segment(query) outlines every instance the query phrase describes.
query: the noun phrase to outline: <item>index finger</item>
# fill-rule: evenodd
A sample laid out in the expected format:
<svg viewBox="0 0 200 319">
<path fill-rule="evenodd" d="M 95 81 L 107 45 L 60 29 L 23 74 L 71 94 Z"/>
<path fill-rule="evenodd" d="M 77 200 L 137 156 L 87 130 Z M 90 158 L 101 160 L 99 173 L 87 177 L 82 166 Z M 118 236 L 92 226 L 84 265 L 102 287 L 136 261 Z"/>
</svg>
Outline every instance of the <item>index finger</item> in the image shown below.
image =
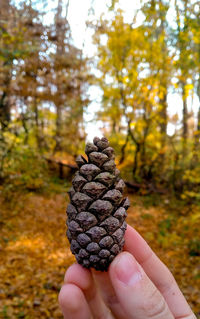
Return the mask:
<svg viewBox="0 0 200 319">
<path fill-rule="evenodd" d="M 183 318 L 187 319 L 188 318 L 194 319 L 196 318 L 179 288 L 173 276 L 169 270 L 155 254 L 147 243 L 141 236 L 137 231 L 128 225 L 125 235 L 125 245 L 124 249 L 129 252 L 135 257 L 138 262 L 142 267 L 147 275 L 163 295 L 169 307 L 175 318 L 179 319 Z"/>
</svg>

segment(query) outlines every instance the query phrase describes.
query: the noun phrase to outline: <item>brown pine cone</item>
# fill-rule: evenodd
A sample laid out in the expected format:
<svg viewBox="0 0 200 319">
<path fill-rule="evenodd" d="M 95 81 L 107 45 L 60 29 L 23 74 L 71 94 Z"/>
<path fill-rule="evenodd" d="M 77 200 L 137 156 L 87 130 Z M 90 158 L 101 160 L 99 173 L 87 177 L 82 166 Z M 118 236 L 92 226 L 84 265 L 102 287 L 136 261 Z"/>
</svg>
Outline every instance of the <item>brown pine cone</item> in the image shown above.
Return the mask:
<svg viewBox="0 0 200 319">
<path fill-rule="evenodd" d="M 87 268 L 92 268 L 103 271 L 107 270 L 109 265 L 117 254 L 122 251 L 124 244 L 124 234 L 127 226 L 125 220 L 127 215 L 126 211 L 130 205 L 128 198 L 123 198 L 122 194 L 125 186 L 124 182 L 119 176 L 119 171 L 116 167 L 114 160 L 114 150 L 109 145 L 108 140 L 104 137 L 100 139 L 96 136 L 92 143 L 87 143 L 85 150 L 88 158 L 88 162 L 83 156 L 78 156 L 76 161 L 79 167 L 72 182 L 72 186 L 69 191 L 70 203 L 67 208 L 67 226 L 68 224 L 67 236 L 70 242 L 70 247 L 72 252 L 75 256 L 78 263 Z"/>
</svg>

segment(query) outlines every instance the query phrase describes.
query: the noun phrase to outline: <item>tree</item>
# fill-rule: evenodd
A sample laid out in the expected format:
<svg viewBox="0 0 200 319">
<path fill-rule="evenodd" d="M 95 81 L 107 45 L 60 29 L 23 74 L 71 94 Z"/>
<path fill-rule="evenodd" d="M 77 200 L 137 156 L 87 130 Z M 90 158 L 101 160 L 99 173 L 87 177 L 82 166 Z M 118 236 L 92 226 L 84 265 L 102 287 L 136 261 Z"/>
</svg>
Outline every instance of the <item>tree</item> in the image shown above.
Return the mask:
<svg viewBox="0 0 200 319">
<path fill-rule="evenodd" d="M 133 175 L 134 177 L 138 175 L 143 178 L 150 179 L 152 167 L 155 165 L 155 160 L 152 161 L 152 154 L 155 150 L 152 146 L 151 140 L 153 135 L 158 139 L 159 143 L 155 148 L 159 152 L 164 146 L 166 133 L 167 117 L 167 108 L 166 101 L 167 89 L 170 82 L 171 63 L 171 59 L 168 54 L 166 38 L 163 34 L 163 27 L 157 34 L 155 30 L 156 16 L 154 20 L 149 18 L 152 10 L 157 11 L 150 5 L 150 7 L 145 7 L 144 11 L 147 16 L 144 25 L 137 27 L 128 24 L 123 21 L 123 14 L 119 9 L 116 13 L 114 18 L 111 23 L 101 20 L 95 35 L 95 42 L 98 46 L 99 61 L 98 66 L 103 75 L 99 78 L 99 83 L 103 91 L 103 111 L 98 113 L 104 120 L 108 119 L 111 123 L 111 132 L 124 135 L 124 142 L 121 148 L 122 152 L 120 162 L 123 163 L 125 149 L 130 141 L 134 146 Z M 103 33 L 107 38 L 107 44 L 101 44 L 101 36 Z M 156 121 L 160 123 L 160 127 L 157 126 Z M 166 14 L 168 7 L 164 8 Z"/>
<path fill-rule="evenodd" d="M 14 34 L 14 27 L 15 21 L 11 22 L 11 18 L 8 22 L 7 17 L 13 17 L 14 11 L 11 5 L 9 0 L 1 0 L 0 21 L 0 69 L 1 73 L 0 80 L 0 87 L 1 91 L 0 96 L 0 117 L 1 129 L 4 130 L 8 125 L 11 119 L 11 109 L 10 88 L 12 73 L 13 61 L 15 58 L 16 52 L 15 50 L 17 45 L 16 39 Z"/>
<path fill-rule="evenodd" d="M 151 52 L 147 51 L 147 56 L 146 60 L 149 65 L 150 71 L 152 75 L 157 79 L 159 88 L 158 96 L 160 112 L 160 118 L 159 118 L 161 137 L 161 147 L 160 151 L 161 159 L 161 164 L 164 163 L 164 158 L 166 141 L 167 129 L 167 96 L 170 85 L 171 87 L 172 69 L 172 55 L 170 51 L 170 46 L 171 44 L 169 38 L 169 25 L 167 19 L 167 15 L 169 8 L 169 2 L 162 0 L 151 0 L 143 3 L 141 10 L 145 17 L 143 24 L 144 28 L 144 36 L 146 32 L 146 41 L 150 43 L 150 48 Z"/>
<path fill-rule="evenodd" d="M 82 52 L 73 45 L 70 28 L 67 17 L 63 15 L 63 5 L 61 0 L 59 0 L 54 21 L 51 25 L 45 25 L 43 19 L 44 12 L 38 9 L 38 2 L 28 2 L 24 1 L 17 5 L 6 1 L 2 2 L 0 26 L 1 37 L 0 62 L 1 73 L 0 80 L 0 117 L 2 130 L 7 129 L 20 137 L 27 146 L 31 143 L 41 152 L 59 152 L 65 150 L 70 153 L 76 154 L 78 148 L 85 135 L 83 121 L 83 109 L 86 108 L 89 101 L 87 96 L 88 74 L 87 59 L 83 57 Z M 76 141 L 75 146 L 71 142 L 72 136 Z M 10 13 L 6 19 L 8 10 Z M 11 112 L 13 117 L 11 120 Z"/>
<path fill-rule="evenodd" d="M 81 51 L 74 47 L 72 43 L 70 27 L 67 20 L 67 16 L 63 16 L 63 5 L 61 0 L 59 0 L 55 17 L 55 23 L 51 25 L 48 32 L 49 40 L 54 49 L 52 51 L 50 55 L 51 60 L 50 67 L 50 71 L 47 85 L 51 93 L 51 100 L 56 109 L 56 118 L 54 138 L 55 142 L 54 152 L 59 152 L 63 150 L 63 147 L 71 151 L 72 144 L 69 137 L 73 136 L 73 140 L 79 141 L 84 138 L 83 119 L 83 108 L 87 106 L 88 100 L 86 95 L 87 83 L 87 72 L 86 59 L 83 58 Z"/>
<path fill-rule="evenodd" d="M 178 80 L 178 85 L 181 91 L 182 98 L 183 104 L 183 109 L 182 132 L 182 146 L 183 158 L 186 154 L 187 150 L 188 128 L 188 117 L 187 98 L 190 90 L 192 75 L 193 66 L 192 53 L 192 39 L 190 29 L 190 17 L 191 13 L 190 9 L 191 5 L 191 1 L 187 0 L 180 0 L 182 1 L 175 0 L 176 20 L 176 26 L 177 24 L 176 33 L 176 54 L 177 58 L 176 62 L 176 67 L 177 71 L 176 76 Z"/>
<path fill-rule="evenodd" d="M 197 156 L 200 144 L 200 28 L 199 9 L 198 2 L 194 2 L 190 7 L 190 15 L 189 26 L 191 34 L 192 40 L 192 57 L 194 65 L 193 71 L 194 70 L 192 79 L 194 87 L 194 91 L 196 94 L 198 98 L 199 102 L 198 110 L 197 114 L 196 127 L 194 134 L 195 134 L 194 139 L 194 149 Z"/>
</svg>

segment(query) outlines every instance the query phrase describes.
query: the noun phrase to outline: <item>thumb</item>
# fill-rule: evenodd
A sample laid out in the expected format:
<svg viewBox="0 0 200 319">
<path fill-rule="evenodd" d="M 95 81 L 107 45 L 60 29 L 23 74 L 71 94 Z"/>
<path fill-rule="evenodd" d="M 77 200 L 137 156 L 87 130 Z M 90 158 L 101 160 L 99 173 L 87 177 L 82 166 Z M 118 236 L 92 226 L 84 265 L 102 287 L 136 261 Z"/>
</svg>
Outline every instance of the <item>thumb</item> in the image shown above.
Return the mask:
<svg viewBox="0 0 200 319">
<path fill-rule="evenodd" d="M 126 314 L 127 318 L 132 319 L 172 319 L 174 318 L 164 298 L 159 291 L 151 281 L 145 273 L 141 266 L 137 262 L 132 255 L 126 252 L 123 252 L 117 256 L 112 263 L 109 269 L 109 273 L 113 287 L 120 303 Z"/>
</svg>

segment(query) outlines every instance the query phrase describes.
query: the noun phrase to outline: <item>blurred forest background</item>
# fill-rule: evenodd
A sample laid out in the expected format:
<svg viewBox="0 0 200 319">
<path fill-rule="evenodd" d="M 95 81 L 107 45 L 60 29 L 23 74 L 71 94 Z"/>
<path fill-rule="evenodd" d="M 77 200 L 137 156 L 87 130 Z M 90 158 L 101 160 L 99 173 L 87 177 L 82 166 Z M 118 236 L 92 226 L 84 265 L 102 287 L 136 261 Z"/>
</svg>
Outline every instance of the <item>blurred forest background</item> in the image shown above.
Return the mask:
<svg viewBox="0 0 200 319">
<path fill-rule="evenodd" d="M 126 183 L 132 206 L 129 212 L 128 222 L 139 230 L 161 258 L 171 269 L 196 314 L 200 318 L 200 298 L 198 293 L 200 284 L 200 97 L 200 3 L 195 0 L 141 0 L 131 23 L 127 22 L 119 1 L 105 0 L 106 12 L 97 18 L 94 5 L 95 0 L 91 1 L 84 33 L 89 29 L 96 52 L 89 57 L 82 49 L 75 47 L 68 19 L 69 0 L 57 0 L 53 19 L 48 18 L 48 12 L 52 10 L 46 1 L 22 1 L 0 0 L 0 208 L 0 315 L 3 319 L 16 318 L 62 318 L 56 301 L 66 267 L 74 260 L 70 253 L 65 235 L 65 220 L 66 192 L 76 168 L 75 159 L 77 155 L 84 152 L 85 140 L 91 138 L 88 133 L 88 111 L 93 104 L 92 90 L 99 92 L 99 107 L 94 107 L 91 122 L 95 125 L 101 124 L 101 134 L 106 136 L 116 151 L 116 162 Z M 169 105 L 170 96 L 175 105 Z"/>
</svg>

